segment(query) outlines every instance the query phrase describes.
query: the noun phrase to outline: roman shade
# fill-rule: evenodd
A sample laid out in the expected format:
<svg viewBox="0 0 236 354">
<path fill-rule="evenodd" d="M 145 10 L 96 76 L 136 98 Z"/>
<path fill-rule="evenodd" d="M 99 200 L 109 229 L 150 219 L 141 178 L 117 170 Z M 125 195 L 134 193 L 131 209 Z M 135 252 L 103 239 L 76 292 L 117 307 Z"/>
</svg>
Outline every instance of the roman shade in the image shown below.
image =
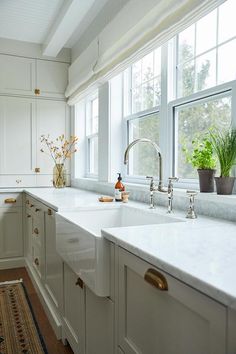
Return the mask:
<svg viewBox="0 0 236 354">
<path fill-rule="evenodd" d="M 96 39 L 92 41 L 84 52 L 74 61 L 69 69 L 69 83 L 66 92 L 66 96 L 70 105 L 74 104 L 88 92 L 120 72 L 152 50 L 162 44 L 206 14 L 224 2 L 225 0 L 144 0 L 130 0 L 127 4 L 103 30 Z"/>
</svg>

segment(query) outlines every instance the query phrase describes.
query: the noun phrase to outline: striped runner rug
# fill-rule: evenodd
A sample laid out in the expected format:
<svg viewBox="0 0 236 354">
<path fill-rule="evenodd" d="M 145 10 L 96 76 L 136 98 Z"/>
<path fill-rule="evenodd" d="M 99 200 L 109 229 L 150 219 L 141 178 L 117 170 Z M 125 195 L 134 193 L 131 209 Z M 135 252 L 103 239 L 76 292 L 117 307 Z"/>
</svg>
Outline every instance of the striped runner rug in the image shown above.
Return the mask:
<svg viewBox="0 0 236 354">
<path fill-rule="evenodd" d="M 25 288 L 21 279 L 16 281 L 12 281 L 0 283 L 0 354 L 18 354 L 22 353 L 27 354 L 46 354 L 47 350 L 35 319 L 29 299 Z"/>
</svg>

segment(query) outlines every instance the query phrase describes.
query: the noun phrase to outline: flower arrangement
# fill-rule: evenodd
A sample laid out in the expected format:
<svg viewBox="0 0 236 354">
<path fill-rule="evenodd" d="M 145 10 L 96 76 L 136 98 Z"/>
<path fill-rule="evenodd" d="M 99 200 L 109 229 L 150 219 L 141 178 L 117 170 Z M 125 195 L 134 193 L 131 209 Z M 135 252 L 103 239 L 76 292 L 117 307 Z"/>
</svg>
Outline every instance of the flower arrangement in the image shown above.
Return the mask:
<svg viewBox="0 0 236 354">
<path fill-rule="evenodd" d="M 76 152 L 77 151 L 76 146 L 78 139 L 76 136 L 71 136 L 69 140 L 66 139 L 64 133 L 57 138 L 56 139 L 56 144 L 54 141 L 50 140 L 50 136 L 48 135 L 43 135 L 40 137 L 41 143 L 46 145 L 48 152 L 48 155 L 51 156 L 55 164 L 64 164 L 67 158 L 71 158 L 72 154 Z M 43 148 L 40 151 L 43 153 L 47 153 Z"/>
<path fill-rule="evenodd" d="M 51 140 L 49 135 L 42 135 L 40 138 L 41 143 L 47 147 L 46 152 L 42 147 L 40 151 L 50 156 L 53 160 L 55 164 L 53 171 L 53 185 L 57 188 L 61 188 L 65 187 L 66 183 L 66 175 L 64 166 L 66 159 L 71 158 L 72 154 L 74 154 L 77 150 L 76 145 L 79 139 L 75 136 L 70 136 L 70 139 L 66 139 L 64 133 L 57 138 L 55 142 Z"/>
</svg>

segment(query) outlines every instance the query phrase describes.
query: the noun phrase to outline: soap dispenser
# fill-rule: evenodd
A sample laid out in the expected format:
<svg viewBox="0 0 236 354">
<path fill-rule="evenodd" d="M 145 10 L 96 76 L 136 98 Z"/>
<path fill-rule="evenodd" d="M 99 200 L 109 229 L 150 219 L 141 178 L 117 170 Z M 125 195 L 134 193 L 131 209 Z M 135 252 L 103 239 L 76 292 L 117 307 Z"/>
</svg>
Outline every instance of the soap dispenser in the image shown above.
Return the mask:
<svg viewBox="0 0 236 354">
<path fill-rule="evenodd" d="M 121 173 L 118 173 L 118 177 L 117 181 L 115 185 L 115 201 L 120 202 L 122 201 L 122 193 L 125 189 L 125 186 L 122 184 L 121 179 L 122 181 Z"/>
</svg>

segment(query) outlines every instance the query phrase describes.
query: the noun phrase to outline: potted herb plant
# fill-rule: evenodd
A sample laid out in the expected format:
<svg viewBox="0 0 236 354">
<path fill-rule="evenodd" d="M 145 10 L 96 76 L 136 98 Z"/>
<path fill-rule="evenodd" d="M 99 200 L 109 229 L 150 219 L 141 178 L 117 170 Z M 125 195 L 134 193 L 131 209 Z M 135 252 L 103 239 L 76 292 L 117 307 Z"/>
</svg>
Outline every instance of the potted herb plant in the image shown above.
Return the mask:
<svg viewBox="0 0 236 354">
<path fill-rule="evenodd" d="M 219 130 L 211 133 L 211 140 L 214 151 L 219 161 L 220 169 L 220 176 L 215 178 L 217 194 L 222 194 L 227 195 L 232 194 L 232 192 L 235 180 L 235 177 L 230 176 L 231 171 L 232 167 L 236 164 L 236 129 L 230 129 L 223 132 Z"/>
<path fill-rule="evenodd" d="M 187 162 L 192 164 L 193 167 L 197 168 L 199 179 L 200 192 L 214 192 L 214 180 L 216 161 L 215 157 L 213 155 L 213 148 L 211 140 L 208 134 L 201 139 L 198 135 L 192 142 L 193 149 L 191 153 L 186 148 L 182 148 L 185 153 Z"/>
</svg>

